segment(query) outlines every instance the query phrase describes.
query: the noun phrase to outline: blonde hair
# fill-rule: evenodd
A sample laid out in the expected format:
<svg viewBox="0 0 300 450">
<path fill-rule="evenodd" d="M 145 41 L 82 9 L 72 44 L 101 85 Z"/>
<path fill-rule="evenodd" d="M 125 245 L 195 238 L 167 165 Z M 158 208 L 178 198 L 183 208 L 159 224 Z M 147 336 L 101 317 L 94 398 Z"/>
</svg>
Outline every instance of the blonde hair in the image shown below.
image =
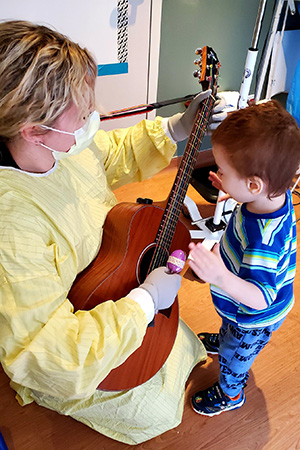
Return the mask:
<svg viewBox="0 0 300 450">
<path fill-rule="evenodd" d="M 60 33 L 47 27 L 24 21 L 7 21 L 0 23 L 0 141 L 6 141 L 18 135 L 21 127 L 27 123 L 31 123 L 35 125 L 44 124 L 50 125 L 69 106 L 72 101 L 80 108 L 94 105 L 94 89 L 97 72 L 97 66 L 90 53 Z"/>
</svg>

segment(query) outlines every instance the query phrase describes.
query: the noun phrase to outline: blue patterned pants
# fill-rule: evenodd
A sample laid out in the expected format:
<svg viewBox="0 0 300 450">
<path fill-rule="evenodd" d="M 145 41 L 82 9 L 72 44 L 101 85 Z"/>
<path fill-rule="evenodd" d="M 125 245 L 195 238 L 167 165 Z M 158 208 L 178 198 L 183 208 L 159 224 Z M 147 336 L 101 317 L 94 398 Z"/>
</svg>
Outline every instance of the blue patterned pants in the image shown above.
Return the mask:
<svg viewBox="0 0 300 450">
<path fill-rule="evenodd" d="M 249 377 L 249 371 L 256 357 L 269 341 L 271 337 L 272 332 L 278 329 L 281 325 L 284 319 L 273 325 L 263 328 L 247 329 L 241 328 L 229 323 L 224 318 L 219 333 L 219 340 L 220 344 L 218 353 L 220 369 L 219 383 L 224 392 L 231 397 L 238 395 L 241 390 L 245 385 Z"/>
</svg>

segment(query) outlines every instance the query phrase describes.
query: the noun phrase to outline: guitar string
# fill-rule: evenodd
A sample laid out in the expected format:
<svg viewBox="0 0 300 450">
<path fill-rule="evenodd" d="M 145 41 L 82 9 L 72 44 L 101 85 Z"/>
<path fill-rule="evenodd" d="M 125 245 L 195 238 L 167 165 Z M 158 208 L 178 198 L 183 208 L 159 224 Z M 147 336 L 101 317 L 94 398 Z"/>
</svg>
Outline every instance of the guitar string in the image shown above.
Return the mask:
<svg viewBox="0 0 300 450">
<path fill-rule="evenodd" d="M 172 240 L 187 188 L 189 183 L 186 183 L 187 178 L 190 177 L 197 154 L 198 148 L 206 129 L 215 99 L 211 96 L 202 104 L 202 108 L 199 112 L 199 115 L 194 127 L 197 131 L 193 131 L 189 138 L 186 155 L 184 156 L 170 194 L 169 199 L 165 213 L 159 229 L 156 241 L 156 249 L 151 262 L 151 266 L 149 271 L 165 262 L 166 255 Z M 211 63 L 210 68 L 210 72 L 211 80 L 215 80 L 212 87 L 213 92 L 215 93 L 219 66 L 217 68 L 216 76 L 213 78 L 212 69 L 213 65 Z M 203 119 L 203 123 L 199 124 Z M 185 177 L 181 175 L 185 173 Z"/>
<path fill-rule="evenodd" d="M 185 195 L 185 187 L 187 183 L 186 181 L 190 174 L 196 155 L 198 144 L 199 139 L 204 133 L 204 129 L 206 128 L 207 120 L 204 120 L 202 127 L 196 134 L 192 133 L 192 139 L 190 143 L 189 153 L 187 158 L 183 160 L 182 164 L 179 169 L 177 179 L 174 186 L 172 200 L 169 204 L 170 214 L 166 216 L 165 221 L 165 228 L 163 228 L 164 232 L 160 236 L 161 239 L 166 239 L 170 238 L 172 234 L 172 230 L 168 222 L 172 221 L 172 216 L 175 214 L 174 211 L 180 213 L 178 206 Z M 204 107 L 205 114 L 200 114 L 200 119 L 206 118 L 207 110 L 209 110 L 209 104 Z"/>
<path fill-rule="evenodd" d="M 173 206 L 171 202 L 169 208 L 176 207 L 176 203 L 177 199 L 183 196 L 183 191 L 182 186 L 185 186 L 186 182 L 186 178 L 188 177 L 191 166 L 195 157 L 195 153 L 197 149 L 197 144 L 200 138 L 203 133 L 203 131 L 206 126 L 207 121 L 204 121 L 203 124 L 202 129 L 199 128 L 199 124 L 196 125 L 198 126 L 197 133 L 192 133 L 192 139 L 190 142 L 188 157 L 182 160 L 182 164 L 179 169 L 179 174 L 178 179 L 175 183 L 175 187 L 178 192 L 176 196 L 173 197 Z M 209 110 L 209 104 L 204 106 L 204 113 L 202 112 L 199 117 L 199 121 L 206 118 L 207 110 Z"/>
<path fill-rule="evenodd" d="M 185 184 L 188 174 L 186 168 L 191 167 L 191 163 L 193 160 L 196 147 L 195 143 L 203 133 L 203 128 L 205 128 L 206 122 L 201 130 L 199 127 L 199 123 L 205 116 L 204 111 L 206 114 L 207 106 L 205 104 L 196 125 L 197 133 L 191 135 L 191 137 L 188 148 L 189 152 L 186 153 L 186 158 L 182 160 L 182 163 L 179 169 L 178 174 L 170 194 L 171 202 L 168 203 L 165 214 L 162 220 L 158 234 L 158 237 L 156 242 L 157 246 L 156 254 L 153 259 L 153 267 L 158 267 L 166 257 L 166 251 L 169 247 L 171 237 L 173 236 L 173 232 L 177 223 L 174 219 L 174 215 L 176 219 L 180 212 L 180 208 L 178 208 L 178 204 L 183 205 L 179 201 L 182 197 L 184 193 L 181 186 Z M 186 177 L 182 177 L 182 173 L 186 173 Z M 181 178 L 181 183 L 177 180 Z"/>
<path fill-rule="evenodd" d="M 196 127 L 196 133 L 192 134 L 193 138 L 190 143 L 190 147 L 193 147 L 193 152 L 188 152 L 188 158 L 183 159 L 183 165 L 180 167 L 179 172 L 183 172 L 185 170 L 184 165 L 188 166 L 187 176 L 185 178 L 190 174 L 188 172 L 192 172 L 193 168 L 193 162 L 197 155 L 197 150 L 199 145 L 199 141 L 202 137 L 205 131 L 207 123 L 209 119 L 209 113 L 211 112 L 214 100 L 211 96 L 208 101 L 204 104 L 201 112 L 198 118 L 198 123 Z M 181 185 L 178 187 L 180 188 L 179 193 L 179 197 L 184 197 L 184 189 L 179 187 L 183 186 L 187 183 L 183 177 L 176 177 L 181 179 Z M 202 122 L 202 128 L 199 127 L 199 122 Z M 204 117 L 205 121 L 201 121 Z M 194 145 L 196 140 L 196 146 Z M 174 198 L 176 202 L 176 198 L 174 197 Z"/>
<path fill-rule="evenodd" d="M 187 180 L 189 181 L 189 178 L 193 169 L 199 146 L 199 142 L 201 141 L 206 128 L 209 117 L 209 113 L 212 108 L 213 101 L 211 98 L 204 106 L 199 119 L 199 122 L 201 122 L 201 127 L 198 126 L 192 136 L 193 138 L 190 143 L 192 151 L 189 152 L 188 158 L 185 159 L 182 166 L 180 170 L 181 174 L 185 172 L 185 176 L 178 177 L 177 184 L 179 179 L 179 184 L 176 186 L 177 190 L 177 196 L 174 196 L 174 202 L 173 208 L 179 209 L 178 214 L 180 213 L 182 202 L 185 196 L 188 185 Z"/>
<path fill-rule="evenodd" d="M 204 133 L 208 120 L 209 116 L 208 114 L 212 108 L 213 99 L 210 97 L 207 102 L 204 103 L 202 109 L 199 113 L 198 119 L 195 126 L 196 132 L 192 133 L 190 141 L 188 146 L 190 150 L 186 154 L 187 158 L 183 158 L 182 163 L 179 169 L 178 173 L 177 178 L 173 186 L 172 193 L 176 190 L 180 192 L 175 196 L 170 195 L 170 199 L 174 198 L 173 206 L 170 202 L 168 206 L 169 206 L 171 211 L 171 215 L 175 215 L 172 213 L 172 209 L 178 209 L 178 203 L 182 203 L 177 200 L 178 197 L 181 201 L 184 195 L 185 195 L 184 191 L 181 187 L 186 185 L 186 178 L 190 175 L 189 172 L 191 172 L 193 168 L 193 163 L 196 157 L 197 153 L 198 143 Z M 161 238 L 170 230 L 170 226 L 166 228 L 164 228 L 165 232 L 161 234 Z M 202 127 L 199 127 L 199 122 L 202 122 Z M 185 177 L 182 176 L 182 173 L 185 173 Z M 178 184 L 178 180 L 182 181 Z M 188 167 L 188 170 L 185 168 Z M 206 120 L 202 120 L 206 118 Z"/>
<path fill-rule="evenodd" d="M 175 182 L 170 197 L 172 200 L 173 191 L 180 188 L 179 193 L 180 202 L 177 200 L 175 195 L 173 196 L 174 200 L 173 205 L 172 202 L 166 207 L 170 210 L 162 222 L 158 235 L 156 257 L 153 259 L 154 267 L 157 267 L 158 258 L 162 262 L 161 258 L 165 258 L 166 249 L 170 244 L 170 238 L 172 241 L 173 232 L 172 228 L 175 228 L 176 224 L 174 219 L 172 220 L 173 217 L 179 215 L 181 209 L 183 196 L 185 196 L 184 189 L 181 188 L 182 184 L 186 184 L 186 180 L 182 178 L 181 184 L 178 184 L 177 179 Z M 197 154 L 196 152 L 198 145 L 195 148 L 195 141 L 199 141 L 204 133 L 209 117 L 207 113 L 211 111 L 214 99 L 210 98 L 203 106 L 202 110 L 199 115 L 196 125 L 196 133 L 192 134 L 188 148 L 193 150 L 193 152 L 187 152 L 187 157 L 184 161 L 177 174 L 186 170 L 185 167 L 188 167 L 188 171 L 192 172 L 192 163 Z M 206 119 L 200 129 L 199 122 L 205 117 Z M 168 226 L 170 221 L 173 223 L 173 227 Z M 162 246 L 160 242 L 165 240 L 165 245 Z M 173 213 L 174 207 L 177 214 Z M 178 208 L 178 204 L 180 204 L 180 208 Z"/>
<path fill-rule="evenodd" d="M 214 100 L 211 96 L 208 102 L 204 104 L 198 120 L 200 122 L 202 122 L 202 128 L 196 127 L 196 134 L 193 134 L 194 139 L 191 143 L 191 147 L 193 147 L 193 152 L 190 153 L 188 159 L 183 162 L 189 168 L 186 172 L 186 179 L 190 174 L 194 167 L 194 163 L 197 156 L 197 151 L 199 147 L 199 141 L 201 144 L 201 141 L 209 120 L 209 116 L 213 106 Z M 178 187 L 179 191 L 179 198 L 181 201 L 184 196 L 188 186 L 186 186 L 186 189 L 182 189 L 181 186 L 185 186 L 187 184 L 185 179 L 181 176 L 181 185 Z M 180 171 L 183 172 L 184 164 Z M 196 145 L 194 144 L 196 140 Z M 212 65 L 211 68 L 212 71 Z"/>
<path fill-rule="evenodd" d="M 183 159 L 182 165 L 179 170 L 177 179 L 175 183 L 171 198 L 172 201 L 169 203 L 170 215 L 166 215 L 165 222 L 166 227 L 163 227 L 163 231 L 160 236 L 160 240 L 164 238 L 169 234 L 173 234 L 168 223 L 172 218 L 174 214 L 174 208 L 178 210 L 178 205 L 184 196 L 185 192 L 184 186 L 187 185 L 186 180 L 189 176 L 192 169 L 193 163 L 195 159 L 199 140 L 202 136 L 206 127 L 208 119 L 208 112 L 211 110 L 212 102 L 211 100 L 205 103 L 199 117 L 198 122 L 196 128 L 196 132 L 193 133 L 189 145 L 189 149 L 187 158 Z M 201 127 L 199 127 L 199 122 L 201 122 Z"/>
</svg>

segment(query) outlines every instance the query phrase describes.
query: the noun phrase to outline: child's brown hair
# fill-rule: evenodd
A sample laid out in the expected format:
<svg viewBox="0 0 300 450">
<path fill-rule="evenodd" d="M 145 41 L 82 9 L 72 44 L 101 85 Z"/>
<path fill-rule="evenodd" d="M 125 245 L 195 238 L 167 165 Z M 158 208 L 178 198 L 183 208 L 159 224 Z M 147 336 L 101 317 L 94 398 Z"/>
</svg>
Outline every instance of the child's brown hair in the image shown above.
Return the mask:
<svg viewBox="0 0 300 450">
<path fill-rule="evenodd" d="M 222 146 L 226 152 L 232 165 L 241 176 L 247 178 L 254 176 L 260 177 L 267 184 L 269 197 L 281 195 L 289 189 L 300 163 L 300 131 L 295 120 L 278 101 L 272 100 L 267 102 L 250 106 L 244 109 L 235 111 L 226 118 L 212 134 L 212 145 L 217 144 Z"/>
</svg>

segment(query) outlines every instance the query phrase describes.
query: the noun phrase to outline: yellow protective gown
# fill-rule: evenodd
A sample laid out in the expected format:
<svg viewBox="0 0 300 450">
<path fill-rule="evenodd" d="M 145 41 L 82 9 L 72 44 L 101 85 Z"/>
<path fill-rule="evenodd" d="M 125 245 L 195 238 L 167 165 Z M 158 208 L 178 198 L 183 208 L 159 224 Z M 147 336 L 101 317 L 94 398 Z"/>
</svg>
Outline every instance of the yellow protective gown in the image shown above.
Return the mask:
<svg viewBox="0 0 300 450">
<path fill-rule="evenodd" d="M 0 264 L 0 359 L 22 406 L 36 400 L 38 404 L 67 415 L 114 439 L 130 444 L 140 443 L 178 425 L 182 417 L 185 382 L 192 368 L 206 357 L 205 350 L 193 332 L 181 321 L 173 349 L 162 369 L 151 379 L 139 387 L 123 392 L 104 392 L 96 389 L 100 381 L 115 367 L 121 364 L 141 343 L 147 327 L 147 319 L 141 307 L 127 297 L 114 302 L 109 300 L 88 311 L 73 312 L 73 306 L 66 296 L 77 274 L 91 263 L 100 249 L 102 228 L 107 212 L 117 203 L 111 189 L 129 182 L 142 180 L 167 166 L 176 148 L 165 134 L 158 117 L 154 122 L 145 120 L 133 127 L 106 133 L 100 130 L 91 146 L 80 154 L 59 162 L 46 174 L 33 174 L 10 168 L 0 168 Z"/>
</svg>

